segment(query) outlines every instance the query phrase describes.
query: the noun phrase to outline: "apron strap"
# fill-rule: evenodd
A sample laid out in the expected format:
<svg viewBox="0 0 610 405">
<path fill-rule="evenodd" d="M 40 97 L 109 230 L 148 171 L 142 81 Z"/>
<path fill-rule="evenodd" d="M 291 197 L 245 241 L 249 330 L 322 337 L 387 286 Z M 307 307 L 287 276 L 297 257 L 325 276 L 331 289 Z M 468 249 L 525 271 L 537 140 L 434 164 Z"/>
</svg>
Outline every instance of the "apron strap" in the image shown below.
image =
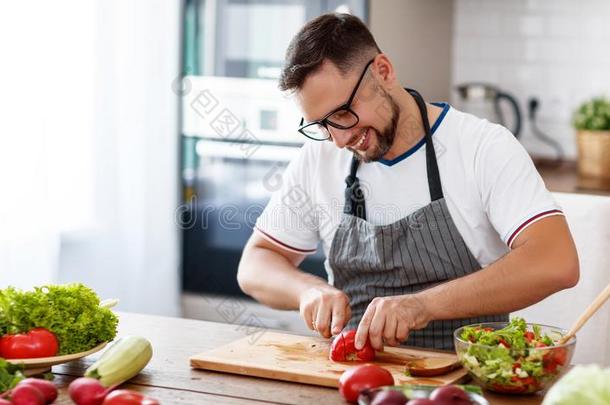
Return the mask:
<svg viewBox="0 0 610 405">
<path fill-rule="evenodd" d="M 360 187 L 359 180 L 356 174 L 360 161 L 354 156 L 353 156 L 350 168 L 350 172 L 345 181 L 347 186 L 345 190 L 345 200 L 344 213 L 358 217 L 366 221 L 366 211 L 364 195 Z"/>
<path fill-rule="evenodd" d="M 421 95 L 415 89 L 406 89 L 414 98 L 418 106 L 422 120 L 425 132 L 426 154 L 427 176 L 431 201 L 435 201 L 443 198 L 443 194 L 434 146 L 425 103 Z"/>
<path fill-rule="evenodd" d="M 432 136 L 425 103 L 422 97 L 415 89 L 405 89 L 413 96 L 417 104 L 422 120 L 424 128 L 424 135 L 426 146 L 426 159 L 427 177 L 431 201 L 435 201 L 443 198 L 443 194 L 434 146 L 432 140 Z M 351 162 L 350 172 L 345 181 L 347 186 L 345 190 L 345 200 L 344 213 L 366 220 L 366 211 L 364 195 L 360 187 L 359 180 L 356 175 L 360 162 L 354 155 Z"/>
</svg>

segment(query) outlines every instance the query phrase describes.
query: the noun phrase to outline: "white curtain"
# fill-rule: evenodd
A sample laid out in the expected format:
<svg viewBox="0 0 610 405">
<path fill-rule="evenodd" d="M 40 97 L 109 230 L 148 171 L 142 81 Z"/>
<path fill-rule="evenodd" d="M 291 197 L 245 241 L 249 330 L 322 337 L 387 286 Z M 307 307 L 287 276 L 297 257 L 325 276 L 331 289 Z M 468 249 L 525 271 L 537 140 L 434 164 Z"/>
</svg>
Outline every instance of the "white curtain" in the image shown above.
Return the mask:
<svg viewBox="0 0 610 405">
<path fill-rule="evenodd" d="M 11 119 L 0 124 L 2 173 L 0 223 L 0 287 L 10 284 L 26 287 L 46 282 L 81 281 L 94 288 L 102 298 L 119 297 L 121 310 L 173 315 L 178 314 L 179 286 L 178 230 L 174 221 L 174 210 L 178 203 L 179 187 L 178 98 L 172 90 L 172 83 L 179 74 L 180 1 L 112 0 L 58 0 L 3 4 L 0 14 L 0 33 L 9 46 L 1 67 L 3 107 L 9 107 Z M 10 91 L 6 98 L 5 81 Z"/>
</svg>

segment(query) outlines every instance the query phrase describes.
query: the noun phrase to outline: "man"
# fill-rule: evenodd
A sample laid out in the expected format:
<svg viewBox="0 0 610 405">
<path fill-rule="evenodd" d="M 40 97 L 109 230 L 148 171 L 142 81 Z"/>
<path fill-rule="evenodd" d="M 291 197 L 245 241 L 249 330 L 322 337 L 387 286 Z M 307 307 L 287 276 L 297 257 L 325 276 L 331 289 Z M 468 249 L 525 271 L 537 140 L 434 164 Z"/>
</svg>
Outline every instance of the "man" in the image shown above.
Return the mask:
<svg viewBox="0 0 610 405">
<path fill-rule="evenodd" d="M 280 89 L 293 92 L 304 115 L 298 130 L 310 139 L 284 173 L 282 188 L 272 198 L 259 220 L 242 256 L 237 279 L 243 291 L 271 308 L 298 309 L 308 327 L 328 338 L 346 328 L 357 328 L 356 347 L 361 348 L 368 337 L 375 349 L 402 344 L 441 349 L 453 349 L 452 332 L 463 324 L 508 320 L 508 313 L 528 306 L 557 291 L 574 286 L 580 277 L 577 253 L 563 214 L 545 187 L 525 150 L 506 128 L 458 111 L 446 104 L 427 104 L 415 90 L 405 89 L 398 83 L 390 58 L 382 53 L 365 25 L 355 17 L 344 14 L 325 14 L 307 23 L 291 41 L 280 81 Z M 315 252 L 319 241 L 323 245 L 329 282 L 297 269 L 306 255 Z"/>
</svg>

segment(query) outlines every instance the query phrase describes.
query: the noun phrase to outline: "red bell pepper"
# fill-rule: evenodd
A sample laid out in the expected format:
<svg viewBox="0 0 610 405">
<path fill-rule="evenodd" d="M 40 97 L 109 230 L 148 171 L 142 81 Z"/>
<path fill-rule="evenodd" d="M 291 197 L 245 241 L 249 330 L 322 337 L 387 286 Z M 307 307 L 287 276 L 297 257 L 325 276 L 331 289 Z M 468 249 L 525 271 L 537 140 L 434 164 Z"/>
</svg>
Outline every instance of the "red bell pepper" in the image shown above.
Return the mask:
<svg viewBox="0 0 610 405">
<path fill-rule="evenodd" d="M 343 331 L 343 332 L 335 337 L 331 345 L 330 355 L 330 359 L 334 361 L 372 361 L 375 357 L 375 351 L 368 339 L 362 349 L 356 351 L 355 344 L 355 340 L 356 330 L 352 330 Z"/>
<path fill-rule="evenodd" d="M 0 338 L 0 357 L 11 359 L 38 358 L 55 356 L 59 349 L 59 344 L 55 334 L 44 328 L 34 328 L 26 333 L 14 334 L 6 334 Z"/>
</svg>

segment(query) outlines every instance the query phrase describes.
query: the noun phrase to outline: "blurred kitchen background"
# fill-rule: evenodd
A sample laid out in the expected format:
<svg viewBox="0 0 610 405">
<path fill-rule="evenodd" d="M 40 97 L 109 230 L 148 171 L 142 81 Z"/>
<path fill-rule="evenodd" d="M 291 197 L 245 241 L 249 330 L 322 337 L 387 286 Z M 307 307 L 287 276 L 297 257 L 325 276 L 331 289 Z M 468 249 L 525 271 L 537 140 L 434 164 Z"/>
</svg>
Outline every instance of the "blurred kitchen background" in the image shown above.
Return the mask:
<svg viewBox="0 0 610 405">
<path fill-rule="evenodd" d="M 120 298 L 120 310 L 231 322 L 308 333 L 297 313 L 276 311 L 258 305 L 240 293 L 235 279 L 240 253 L 271 193 L 278 188 L 279 175 L 304 141 L 295 130 L 300 115 L 294 104 L 277 90 L 276 83 L 289 40 L 306 21 L 328 11 L 351 12 L 366 21 L 383 51 L 389 55 L 403 84 L 419 89 L 428 101 L 448 101 L 455 107 L 502 123 L 512 130 L 534 158 L 548 187 L 564 207 L 579 249 L 582 275 L 579 286 L 522 312 L 529 320 L 567 327 L 610 279 L 610 260 L 604 256 L 610 241 L 610 193 L 605 186 L 585 184 L 577 178 L 577 143 L 571 117 L 580 104 L 595 96 L 610 96 L 610 2 L 599 0 L 309 0 L 188 0 L 176 1 L 112 0 L 5 2 L 0 7 L 0 264 L 0 287 L 11 285 L 25 288 L 45 283 L 83 281 L 104 297 Z M 597 314 L 587 336 L 610 340 L 610 311 L 606 309 Z M 610 349 L 602 356 L 591 345 L 579 345 L 576 360 L 610 364 Z M 306 260 L 303 269 L 325 277 L 320 252 Z"/>
</svg>

